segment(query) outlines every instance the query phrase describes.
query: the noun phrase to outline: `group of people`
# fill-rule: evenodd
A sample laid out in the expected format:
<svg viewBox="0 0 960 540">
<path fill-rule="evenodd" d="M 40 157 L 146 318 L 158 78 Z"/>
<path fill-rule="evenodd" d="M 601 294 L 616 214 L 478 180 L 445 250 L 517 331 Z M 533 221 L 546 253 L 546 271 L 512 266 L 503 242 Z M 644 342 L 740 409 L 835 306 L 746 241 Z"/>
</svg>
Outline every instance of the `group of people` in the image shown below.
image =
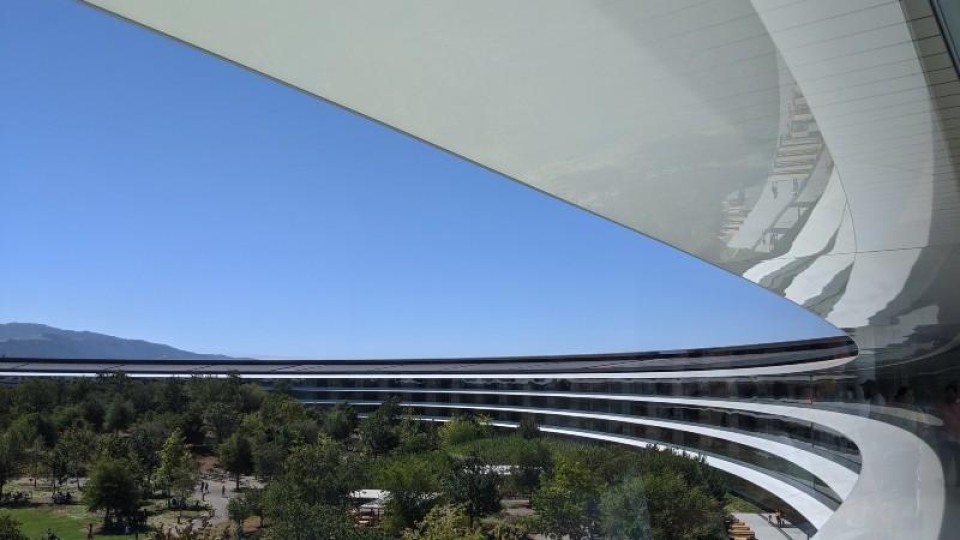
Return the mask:
<svg viewBox="0 0 960 540">
<path fill-rule="evenodd" d="M 210 493 L 210 487 L 209 483 L 205 481 L 201 481 L 199 486 L 199 490 L 201 494 L 201 500 L 205 500 L 205 496 Z M 225 484 L 221 486 L 221 496 L 226 497 L 226 486 Z"/>
<path fill-rule="evenodd" d="M 181 510 L 192 509 L 200 509 L 200 501 L 193 501 L 192 505 L 187 498 L 181 498 L 173 497 L 168 502 L 168 508 Z"/>
<path fill-rule="evenodd" d="M 58 505 L 67 505 L 72 503 L 73 499 L 72 494 L 68 492 L 64 493 L 59 491 L 54 493 L 51 497 L 53 504 Z"/>
<path fill-rule="evenodd" d="M 120 516 L 106 524 L 105 530 L 114 533 L 121 532 L 128 535 L 147 528 L 148 511 L 144 509 L 140 509 L 133 514 Z M 88 525 L 87 539 L 92 540 L 93 536 L 93 523 Z"/>
</svg>

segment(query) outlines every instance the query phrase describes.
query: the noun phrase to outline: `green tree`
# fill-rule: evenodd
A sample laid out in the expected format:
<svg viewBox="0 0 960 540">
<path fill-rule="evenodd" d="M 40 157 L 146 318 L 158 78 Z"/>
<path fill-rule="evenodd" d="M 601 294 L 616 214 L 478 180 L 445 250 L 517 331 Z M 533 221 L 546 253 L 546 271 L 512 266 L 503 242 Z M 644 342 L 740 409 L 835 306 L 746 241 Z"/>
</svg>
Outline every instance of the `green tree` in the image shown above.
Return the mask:
<svg viewBox="0 0 960 540">
<path fill-rule="evenodd" d="M 180 498 L 186 498 L 196 484 L 198 476 L 197 466 L 182 434 L 177 428 L 165 441 L 160 451 L 157 476 L 161 486 Z"/>
<path fill-rule="evenodd" d="M 324 416 L 322 425 L 323 431 L 335 440 L 343 441 L 350 437 L 350 436 L 357 427 L 359 422 L 356 411 L 349 404 L 343 403 L 339 403 L 327 410 Z"/>
<path fill-rule="evenodd" d="M 28 474 L 32 476 L 35 489 L 38 481 L 45 473 L 46 467 L 46 449 L 44 446 L 43 437 L 37 436 L 30 439 L 18 438 L 25 441 L 30 440 L 29 446 L 23 452 L 23 458 Z"/>
<path fill-rule="evenodd" d="M 171 377 L 163 381 L 159 390 L 159 407 L 160 411 L 174 413 L 182 412 L 189 402 L 185 387 L 185 383 L 183 379 Z"/>
<path fill-rule="evenodd" d="M 438 445 L 438 440 L 436 424 L 429 422 L 419 421 L 413 418 L 414 414 L 411 410 L 404 411 L 403 417 L 396 428 L 398 443 L 397 451 L 408 454 L 428 452 L 437 449 Z"/>
<path fill-rule="evenodd" d="M 116 432 L 124 430 L 132 423 L 136 415 L 133 405 L 129 400 L 124 399 L 117 395 L 111 402 L 106 412 L 104 426 L 107 430 Z"/>
<path fill-rule="evenodd" d="M 440 474 L 449 467 L 434 456 L 410 456 L 399 459 L 394 459 L 385 463 L 377 472 L 377 484 L 390 493 L 386 503 L 386 514 L 383 524 L 385 532 L 395 535 L 400 534 L 404 529 L 412 527 L 424 517 L 436 501 L 441 482 Z"/>
<path fill-rule="evenodd" d="M 0 434 L 0 497 L 2 497 L 2 489 L 4 484 L 17 477 L 25 461 L 24 442 L 18 435 L 10 430 L 8 430 Z"/>
<path fill-rule="evenodd" d="M 96 396 L 89 396 L 81 403 L 81 409 L 83 417 L 88 424 L 95 430 L 99 432 L 103 425 L 106 413 L 102 403 Z"/>
<path fill-rule="evenodd" d="M 476 454 L 471 454 L 465 458 L 454 461 L 451 468 L 450 474 L 444 486 L 444 494 L 450 502 L 461 506 L 468 518 L 470 527 L 474 525 L 477 518 L 483 515 L 499 511 L 501 498 L 500 492 L 501 476 L 492 466 L 484 461 Z"/>
<path fill-rule="evenodd" d="M 23 533 L 20 522 L 15 519 L 7 512 L 0 513 L 0 540 L 28 540 L 28 537 Z"/>
<path fill-rule="evenodd" d="M 654 540 L 720 540 L 726 538 L 723 504 L 705 492 L 702 488 L 688 484 L 676 470 L 658 469 L 628 480 L 604 494 L 601 505 L 603 526 L 612 540 L 646 538 Z"/>
<path fill-rule="evenodd" d="M 152 481 L 160 462 L 160 452 L 167 437 L 171 430 L 168 423 L 155 419 L 138 421 L 131 429 L 129 436 L 130 447 L 142 473 L 141 482 L 146 489 L 150 490 Z"/>
<path fill-rule="evenodd" d="M 265 509 L 264 494 L 264 489 L 248 489 L 243 492 L 242 496 L 251 514 L 257 516 L 259 519 L 259 527 L 263 528 L 264 522 Z"/>
<path fill-rule="evenodd" d="M 203 424 L 207 434 L 211 438 L 217 443 L 225 441 L 235 430 L 239 422 L 239 418 L 233 406 L 226 403 L 218 402 L 209 406 L 203 413 Z"/>
<path fill-rule="evenodd" d="M 416 529 L 408 529 L 403 533 L 402 540 L 484 540 L 486 536 L 480 527 L 475 525 L 468 519 L 467 514 L 462 507 L 454 505 L 438 505 L 429 511 L 422 521 L 418 522 Z"/>
<path fill-rule="evenodd" d="M 63 446 L 59 446 L 46 453 L 44 461 L 47 474 L 55 491 L 59 486 L 65 484 L 70 475 L 70 457 Z"/>
<path fill-rule="evenodd" d="M 334 506 L 343 505 L 348 494 L 359 486 L 353 486 L 356 464 L 349 459 L 350 455 L 341 446 L 326 436 L 319 438 L 316 443 L 299 446 L 293 449 L 286 461 L 284 474 L 281 479 L 298 498 L 310 505 L 320 504 Z"/>
<path fill-rule="evenodd" d="M 483 438 L 489 435 L 489 428 L 482 420 L 475 416 L 457 416 L 445 423 L 439 430 L 439 437 L 443 445 L 448 448 L 468 442 Z"/>
<path fill-rule="evenodd" d="M 255 444 L 253 456 L 255 473 L 261 478 L 270 479 L 282 473 L 285 460 L 287 456 L 286 450 L 276 441 L 263 441 Z"/>
<path fill-rule="evenodd" d="M 512 488 L 521 494 L 528 495 L 532 493 L 540 486 L 541 478 L 551 469 L 552 457 L 549 448 L 539 439 L 520 439 L 512 461 L 513 467 L 509 480 Z"/>
<path fill-rule="evenodd" d="M 129 459 L 131 456 L 131 448 L 129 438 L 123 435 L 115 433 L 104 433 L 96 441 L 96 457 L 106 457 L 116 459 Z"/>
<path fill-rule="evenodd" d="M 237 433 L 232 433 L 219 447 L 218 451 L 220 464 L 223 469 L 234 475 L 235 483 L 235 489 L 239 490 L 241 475 L 251 473 L 254 467 L 253 452 L 249 439 Z"/>
<path fill-rule="evenodd" d="M 65 431 L 58 441 L 53 453 L 60 454 L 65 465 L 66 473 L 75 479 L 78 489 L 81 487 L 80 478 L 93 456 L 96 445 L 96 435 L 88 429 L 79 427 L 71 427 Z"/>
<path fill-rule="evenodd" d="M 572 538 L 596 534 L 598 527 L 600 482 L 588 465 L 588 457 L 584 451 L 570 454 L 560 454 L 556 457 L 553 473 L 549 479 L 542 484 L 533 497 L 533 506 L 537 510 L 540 523 L 545 532 L 553 532 L 560 536 L 568 535 Z"/>
<path fill-rule="evenodd" d="M 639 478 L 632 478 L 604 493 L 601 499 L 601 520 L 603 529 L 610 540 L 652 540 L 653 536 L 650 524 L 650 516 L 648 511 L 646 493 L 643 480 Z"/>
<path fill-rule="evenodd" d="M 243 496 L 239 497 L 234 497 L 229 500 L 227 506 L 228 517 L 235 522 L 237 529 L 237 537 L 240 538 L 243 536 L 243 525 L 245 520 L 252 515 L 252 511 L 248 502 Z"/>
<path fill-rule="evenodd" d="M 517 434 L 524 439 L 532 439 L 537 438 L 541 435 L 539 427 L 532 415 L 524 415 L 518 425 Z"/>
<path fill-rule="evenodd" d="M 487 537 L 491 540 L 528 540 L 530 537 L 530 518 L 523 518 L 507 521 L 500 519 L 494 521 L 486 525 L 487 533 Z"/>
<path fill-rule="evenodd" d="M 250 413 L 258 410 L 261 406 L 266 397 L 266 392 L 259 384 L 253 383 L 247 383 L 241 385 L 238 392 L 239 408 L 243 413 Z"/>
<path fill-rule="evenodd" d="M 264 540 L 387 540 L 379 531 L 359 529 L 355 527 L 349 518 L 345 507 L 322 504 L 313 504 L 300 498 L 300 491 L 286 479 L 278 479 L 268 485 L 264 493 L 264 504 L 269 520 L 269 527 L 264 530 Z"/>
<path fill-rule="evenodd" d="M 384 455 L 396 448 L 399 442 L 398 434 L 395 429 L 399 422 L 399 399 L 391 395 L 377 409 L 361 422 L 359 428 L 361 441 L 370 453 L 374 455 Z"/>
<path fill-rule="evenodd" d="M 94 466 L 83 495 L 83 499 L 90 511 L 104 510 L 104 526 L 109 528 L 112 518 L 116 515 L 131 515 L 135 513 L 139 506 L 141 491 L 127 461 L 101 458 Z"/>
</svg>

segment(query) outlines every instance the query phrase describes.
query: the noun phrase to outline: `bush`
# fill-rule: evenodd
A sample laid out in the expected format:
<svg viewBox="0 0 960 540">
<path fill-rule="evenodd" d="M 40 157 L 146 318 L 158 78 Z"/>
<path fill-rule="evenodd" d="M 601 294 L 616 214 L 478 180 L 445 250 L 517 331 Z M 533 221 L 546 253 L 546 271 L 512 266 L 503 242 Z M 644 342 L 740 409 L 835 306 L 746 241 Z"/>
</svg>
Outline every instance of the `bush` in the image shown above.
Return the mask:
<svg viewBox="0 0 960 540">
<path fill-rule="evenodd" d="M 487 436 L 489 431 L 488 426 L 473 416 L 457 416 L 444 424 L 439 430 L 440 439 L 443 445 L 448 448 L 465 443 L 477 440 Z"/>
<path fill-rule="evenodd" d="M 602 526 L 611 540 L 698 540 L 723 539 L 727 536 L 724 521 L 725 514 L 721 502 L 707 494 L 702 488 L 689 485 L 677 471 L 668 469 L 658 469 L 630 479 L 604 494 L 601 503 Z"/>
</svg>

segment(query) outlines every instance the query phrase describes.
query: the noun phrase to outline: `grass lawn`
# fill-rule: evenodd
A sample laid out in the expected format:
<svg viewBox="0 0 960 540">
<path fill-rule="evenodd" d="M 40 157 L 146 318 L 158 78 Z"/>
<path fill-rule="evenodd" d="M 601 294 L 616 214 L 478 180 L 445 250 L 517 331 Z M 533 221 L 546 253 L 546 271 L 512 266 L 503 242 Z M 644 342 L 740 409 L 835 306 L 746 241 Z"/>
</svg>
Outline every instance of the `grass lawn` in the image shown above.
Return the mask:
<svg viewBox="0 0 960 540">
<path fill-rule="evenodd" d="M 99 525 L 99 518 L 89 513 L 80 505 L 56 506 L 40 506 L 4 509 L 0 509 L 0 513 L 10 515 L 22 523 L 22 530 L 30 540 L 39 540 L 48 528 L 53 530 L 56 535 L 63 540 L 86 540 L 87 525 L 93 521 L 95 528 Z M 120 540 L 133 539 L 134 535 L 102 535 L 96 534 L 96 538 L 106 538 L 112 540 Z"/>
<path fill-rule="evenodd" d="M 732 494 L 727 494 L 725 500 L 725 511 L 729 513 L 737 512 L 754 513 L 760 513 L 764 511 L 761 508 L 746 500 Z"/>
</svg>

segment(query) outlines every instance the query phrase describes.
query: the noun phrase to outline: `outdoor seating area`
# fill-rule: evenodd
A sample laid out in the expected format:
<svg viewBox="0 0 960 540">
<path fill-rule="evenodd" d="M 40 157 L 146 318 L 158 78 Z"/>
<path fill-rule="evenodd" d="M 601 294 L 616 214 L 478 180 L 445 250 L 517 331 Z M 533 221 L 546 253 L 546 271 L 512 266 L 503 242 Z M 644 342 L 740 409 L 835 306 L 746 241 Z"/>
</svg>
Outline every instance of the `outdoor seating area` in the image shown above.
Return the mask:
<svg viewBox="0 0 960 540">
<path fill-rule="evenodd" d="M 731 540 L 757 540 L 757 537 L 751 527 L 744 522 L 732 516 L 730 516 L 727 521 L 728 538 Z"/>
<path fill-rule="evenodd" d="M 350 514 L 353 520 L 359 527 L 366 528 L 374 528 L 379 526 L 385 508 L 387 492 L 382 490 L 368 489 L 355 491 L 350 494 L 350 499 L 359 505 L 351 510 Z"/>
<path fill-rule="evenodd" d="M 383 512 L 382 508 L 376 508 L 364 507 L 366 506 L 355 509 L 351 511 L 351 515 L 354 521 L 359 527 L 366 528 L 375 528 L 379 526 L 380 520 Z"/>
<path fill-rule="evenodd" d="M 52 504 L 59 505 L 67 505 L 72 504 L 73 500 L 73 495 L 69 492 L 65 493 L 61 491 L 58 491 L 51 496 Z"/>
<path fill-rule="evenodd" d="M 0 504 L 23 504 L 29 502 L 31 499 L 31 493 L 23 491 L 15 491 L 10 493 L 4 493 L 0 499 Z"/>
</svg>

